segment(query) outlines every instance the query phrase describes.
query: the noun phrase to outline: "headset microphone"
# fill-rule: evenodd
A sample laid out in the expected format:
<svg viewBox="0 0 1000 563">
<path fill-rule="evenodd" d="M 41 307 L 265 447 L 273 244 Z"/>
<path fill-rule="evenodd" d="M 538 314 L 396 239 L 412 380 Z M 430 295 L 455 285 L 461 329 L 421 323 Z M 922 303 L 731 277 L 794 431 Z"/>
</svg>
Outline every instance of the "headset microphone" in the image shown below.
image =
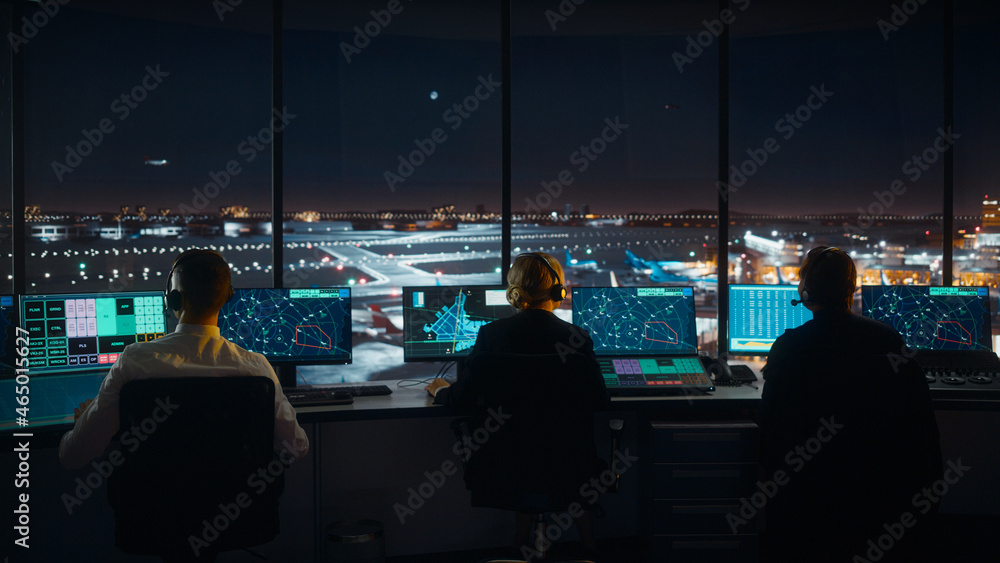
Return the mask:
<svg viewBox="0 0 1000 563">
<path fill-rule="evenodd" d="M 791 304 L 793 307 L 806 302 L 805 300 L 800 300 L 792 299 L 791 302 Z"/>
</svg>

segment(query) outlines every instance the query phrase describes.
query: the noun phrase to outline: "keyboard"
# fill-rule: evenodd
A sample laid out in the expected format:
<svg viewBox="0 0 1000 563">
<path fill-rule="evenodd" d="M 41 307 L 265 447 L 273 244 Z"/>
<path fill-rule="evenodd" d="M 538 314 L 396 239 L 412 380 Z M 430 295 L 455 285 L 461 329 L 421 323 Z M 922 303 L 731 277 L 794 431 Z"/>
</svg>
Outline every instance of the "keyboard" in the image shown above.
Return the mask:
<svg viewBox="0 0 1000 563">
<path fill-rule="evenodd" d="M 922 350 L 917 352 L 916 359 L 925 372 L 928 383 L 940 382 L 951 385 L 961 385 L 967 382 L 983 384 L 988 384 L 1000 378 L 1000 359 L 991 351 L 963 351 L 955 352 Z"/>
<path fill-rule="evenodd" d="M 293 406 L 320 406 L 325 405 L 348 404 L 352 403 L 355 397 L 380 396 L 389 395 L 393 392 L 387 385 L 358 385 L 356 386 L 316 387 L 297 387 L 284 390 L 285 396 Z M 350 394 L 350 398 L 334 398 L 334 393 L 346 391 Z"/>
</svg>

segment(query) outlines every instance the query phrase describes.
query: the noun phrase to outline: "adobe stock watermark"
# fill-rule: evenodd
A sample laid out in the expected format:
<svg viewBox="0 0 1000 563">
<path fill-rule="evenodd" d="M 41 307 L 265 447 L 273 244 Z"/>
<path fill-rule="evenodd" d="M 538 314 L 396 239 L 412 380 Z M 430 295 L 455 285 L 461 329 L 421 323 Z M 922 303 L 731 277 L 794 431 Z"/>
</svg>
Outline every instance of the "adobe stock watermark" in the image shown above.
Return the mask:
<svg viewBox="0 0 1000 563">
<path fill-rule="evenodd" d="M 387 170 L 382 174 L 391 192 L 395 192 L 397 184 L 403 183 L 413 175 L 417 168 L 423 165 L 449 137 L 443 128 L 438 127 L 433 129 L 427 138 L 414 140 L 415 149 L 405 155 L 401 153 L 396 157 L 399 163 L 395 172 Z M 492 73 L 483 78 L 481 74 L 478 78 L 479 84 L 474 88 L 473 93 L 443 112 L 442 119 L 446 124 L 450 124 L 451 131 L 457 131 L 479 108 L 482 102 L 486 102 L 502 83 L 494 81 Z"/>
<path fill-rule="evenodd" d="M 962 464 L 960 457 L 957 461 L 948 461 L 943 477 L 927 487 L 923 488 L 911 498 L 911 503 L 915 512 L 904 511 L 896 521 L 883 524 L 884 534 L 868 540 L 864 556 L 855 554 L 852 559 L 852 563 L 874 563 L 879 561 L 898 544 L 910 529 L 918 523 L 920 516 L 926 516 L 932 509 L 949 491 L 951 486 L 955 485 L 971 468 Z"/>
<path fill-rule="evenodd" d="M 580 145 L 578 149 L 569 155 L 569 162 L 574 165 L 577 172 L 583 174 L 597 158 L 607 150 L 608 146 L 618 140 L 629 127 L 627 123 L 622 123 L 619 116 L 612 118 L 604 118 L 605 126 L 599 135 L 590 140 L 587 144 Z M 560 197 L 564 188 L 572 184 L 576 179 L 568 168 L 558 172 L 555 180 L 541 182 L 542 190 L 533 198 L 525 197 L 525 214 L 532 213 L 539 213 L 550 206 L 554 200 Z"/>
<path fill-rule="evenodd" d="M 82 129 L 83 139 L 73 145 L 65 145 L 66 155 L 63 161 L 52 161 L 51 166 L 57 180 L 61 183 L 64 179 L 65 175 L 71 173 L 82 164 L 84 158 L 93 153 L 117 127 L 110 117 L 100 119 L 95 129 Z M 127 92 L 116 98 L 110 104 L 110 112 L 116 116 L 119 121 L 124 121 L 148 96 L 150 92 L 156 89 L 170 73 L 160 69 L 158 63 L 155 67 L 145 66 L 146 74 L 140 79 L 140 83 Z"/>
<path fill-rule="evenodd" d="M 728 8 L 720 11 L 718 18 L 710 20 L 703 20 L 702 24 L 706 29 L 686 38 L 686 46 L 683 53 L 676 51 L 671 55 L 679 73 L 683 73 L 685 65 L 692 63 L 703 54 L 705 48 L 709 48 L 722 33 L 725 25 L 732 24 L 736 18 L 737 13 Z M 734 0 L 740 12 L 746 11 L 750 4 L 750 0 Z"/>
<path fill-rule="evenodd" d="M 728 201 L 730 193 L 736 192 L 741 187 L 768 162 L 770 156 L 778 152 L 782 147 L 775 137 L 767 137 L 758 148 L 749 148 L 745 151 L 750 158 L 743 161 L 739 166 L 730 165 L 729 174 L 729 183 L 716 182 L 717 188 L 725 201 Z M 775 122 L 774 129 L 785 141 L 791 140 L 798 130 L 813 117 L 814 113 L 820 110 L 835 93 L 826 90 L 824 82 L 819 87 L 811 86 L 810 93 L 805 103 L 801 105 L 792 113 L 787 113 Z"/>
<path fill-rule="evenodd" d="M 584 4 L 586 0 L 561 0 L 557 5 L 556 10 L 548 9 L 543 13 L 552 31 L 556 31 L 558 24 L 567 21 L 567 18 L 575 13 L 577 6 Z"/>
<path fill-rule="evenodd" d="M 239 161 L 231 158 L 221 170 L 209 172 L 210 181 L 201 188 L 192 188 L 193 196 L 190 205 L 183 203 L 179 204 L 177 212 L 181 215 L 192 215 L 206 208 L 212 200 L 219 196 L 222 191 L 229 186 L 230 182 L 243 171 Z M 250 135 L 236 146 L 236 152 L 243 157 L 244 163 L 250 163 L 273 142 L 274 134 L 282 131 L 297 116 L 288 112 L 287 107 L 283 107 L 280 111 L 276 108 L 272 108 L 272 116 L 271 123 L 266 127 L 261 128 L 255 135 Z"/>
<path fill-rule="evenodd" d="M 12 31 L 8 33 L 8 40 L 14 53 L 19 53 L 20 47 L 27 44 L 30 40 L 35 38 L 41 29 L 48 25 L 52 19 L 59 13 L 60 7 L 68 4 L 70 0 L 42 0 L 39 4 L 40 8 L 29 18 L 25 16 L 21 18 L 21 24 L 20 35 Z"/>
<path fill-rule="evenodd" d="M 905 0 L 899 4 L 892 4 L 890 15 L 887 20 L 881 18 L 877 20 L 876 24 L 885 41 L 889 41 L 889 37 L 890 33 L 896 32 L 909 21 L 910 16 L 913 16 L 928 0 Z"/>
<path fill-rule="evenodd" d="M 124 464 L 127 458 L 121 449 L 113 448 L 107 456 L 107 460 L 102 459 L 91 462 L 92 471 L 84 477 L 78 477 L 74 480 L 77 485 L 72 494 L 62 493 L 61 499 L 68 514 L 72 515 L 76 507 L 80 506 L 108 479 L 115 469 Z M 157 398 L 155 402 L 156 406 L 152 411 L 149 416 L 122 433 L 120 439 L 121 446 L 129 453 L 135 452 L 180 406 L 171 402 L 170 397 L 162 399 Z"/>
<path fill-rule="evenodd" d="M 748 498 L 744 497 L 740 499 L 740 509 L 738 513 L 731 512 L 727 514 L 726 519 L 733 534 L 737 534 L 740 528 L 755 518 L 771 499 L 775 497 L 781 488 L 790 482 L 791 475 L 783 469 L 777 469 L 771 479 L 764 482 L 758 481 L 756 485 L 758 490 Z M 825 417 L 820 419 L 820 425 L 815 435 L 787 452 L 784 458 L 785 464 L 790 467 L 793 473 L 798 473 L 821 451 L 824 445 L 832 440 L 845 426 L 835 423 L 835 417 L 831 417 L 828 421 Z"/>
<path fill-rule="evenodd" d="M 212 5 L 220 22 L 223 22 L 227 13 L 235 11 L 235 8 L 239 6 L 243 3 L 243 0 L 213 0 Z"/>
<path fill-rule="evenodd" d="M 413 515 L 427 503 L 445 484 L 449 478 L 458 472 L 458 465 L 450 459 L 442 463 L 439 470 L 424 472 L 425 481 L 416 486 L 407 489 L 408 496 L 405 503 L 397 503 L 392 507 L 401 525 L 405 524 L 406 518 Z M 452 451 L 463 463 L 468 462 L 472 455 L 488 442 L 493 434 L 499 431 L 512 416 L 503 412 L 502 406 L 495 408 L 491 408 L 487 410 L 488 417 L 483 421 L 483 425 L 477 428 L 453 444 Z"/>
<path fill-rule="evenodd" d="M 570 529 L 575 519 L 581 517 L 588 508 L 596 504 L 601 494 L 607 492 L 617 481 L 619 477 L 627 472 L 640 458 L 630 455 L 627 447 L 624 452 L 616 451 L 610 467 L 580 486 L 578 494 L 586 504 L 574 501 L 568 505 L 565 511 L 551 515 L 550 519 L 553 525 L 545 526 L 543 535 L 536 540 L 534 548 L 527 546 L 521 546 L 521 555 L 526 562 L 544 558 L 546 551 Z"/>
<path fill-rule="evenodd" d="M 352 43 L 340 42 L 340 48 L 347 63 L 351 64 L 353 56 L 360 55 L 365 48 L 370 45 L 372 40 L 379 36 L 384 29 L 390 25 L 394 16 L 399 14 L 405 9 L 400 0 L 389 0 L 384 9 L 370 11 L 371 19 L 361 27 L 357 26 L 352 27 L 355 33 Z"/>
<path fill-rule="evenodd" d="M 939 127 L 937 131 L 938 135 L 930 145 L 918 154 L 913 154 L 901 167 L 901 172 L 911 184 L 915 184 L 940 158 L 945 153 L 954 145 L 956 140 L 960 139 L 961 135 L 953 133 L 951 126 L 946 130 Z M 863 235 L 874 223 L 874 216 L 882 215 L 894 205 L 897 196 L 903 196 L 907 191 L 909 186 L 901 179 L 895 179 L 890 185 L 888 190 L 880 191 L 873 191 L 874 201 L 870 203 L 867 209 L 859 206 L 857 225 L 844 224 L 845 235 Z"/>
<path fill-rule="evenodd" d="M 292 452 L 297 449 L 286 441 L 282 441 L 282 450 L 277 455 L 277 459 L 273 459 L 267 466 L 259 468 L 248 476 L 246 480 L 247 485 L 255 497 L 246 491 L 238 493 L 230 503 L 222 503 L 218 505 L 219 511 L 216 515 L 201 522 L 202 529 L 199 535 L 192 534 L 187 537 L 189 546 L 196 557 L 200 555 L 202 551 L 221 537 L 223 533 L 239 519 L 253 503 L 255 499 L 264 494 L 288 469 L 297 459 Z"/>
</svg>

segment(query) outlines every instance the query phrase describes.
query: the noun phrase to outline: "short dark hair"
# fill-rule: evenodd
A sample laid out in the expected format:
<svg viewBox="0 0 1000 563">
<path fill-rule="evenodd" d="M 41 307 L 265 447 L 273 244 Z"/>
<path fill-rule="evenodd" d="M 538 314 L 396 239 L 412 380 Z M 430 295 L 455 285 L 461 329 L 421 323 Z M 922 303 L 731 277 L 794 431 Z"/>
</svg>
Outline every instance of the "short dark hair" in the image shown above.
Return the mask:
<svg viewBox="0 0 1000 563">
<path fill-rule="evenodd" d="M 802 282 L 804 291 L 809 294 L 803 296 L 807 301 L 834 308 L 850 308 L 856 288 L 857 274 L 855 264 L 849 255 L 841 249 L 827 246 L 819 246 L 809 251 L 799 271 L 799 277 Z"/>
<path fill-rule="evenodd" d="M 220 253 L 205 249 L 194 249 L 181 254 L 175 262 L 174 272 L 178 274 L 188 308 L 193 313 L 199 314 L 219 310 L 232 295 L 231 276 L 229 265 Z"/>
</svg>

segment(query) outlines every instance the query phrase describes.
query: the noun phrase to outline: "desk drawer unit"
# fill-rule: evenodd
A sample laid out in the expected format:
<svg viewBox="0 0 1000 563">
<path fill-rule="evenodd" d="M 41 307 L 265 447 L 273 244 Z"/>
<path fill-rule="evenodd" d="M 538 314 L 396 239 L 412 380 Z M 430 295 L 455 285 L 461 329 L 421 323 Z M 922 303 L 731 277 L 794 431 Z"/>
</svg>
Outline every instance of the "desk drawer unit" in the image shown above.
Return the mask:
<svg viewBox="0 0 1000 563">
<path fill-rule="evenodd" d="M 731 422 L 702 422 L 696 423 L 652 422 L 650 437 L 653 455 L 650 517 L 651 521 L 653 562 L 667 561 L 679 563 L 756 563 L 758 546 L 756 517 L 742 524 L 731 518 L 740 515 L 741 499 L 749 499 L 754 492 L 758 473 L 757 459 L 758 431 L 756 423 L 735 421 Z"/>
</svg>

